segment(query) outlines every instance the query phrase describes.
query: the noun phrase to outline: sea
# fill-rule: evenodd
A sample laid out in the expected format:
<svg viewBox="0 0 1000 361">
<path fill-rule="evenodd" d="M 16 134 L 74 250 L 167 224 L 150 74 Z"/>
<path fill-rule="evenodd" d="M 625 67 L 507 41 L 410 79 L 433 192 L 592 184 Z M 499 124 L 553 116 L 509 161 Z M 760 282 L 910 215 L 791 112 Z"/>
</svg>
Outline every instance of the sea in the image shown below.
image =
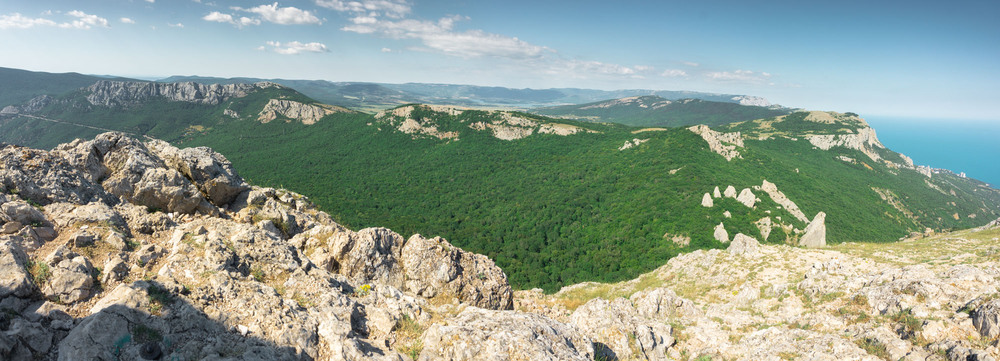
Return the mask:
<svg viewBox="0 0 1000 361">
<path fill-rule="evenodd" d="M 877 117 L 869 116 L 865 118 L 875 131 L 879 139 L 887 148 L 911 157 L 916 165 L 923 165 L 951 170 L 956 173 L 965 172 L 967 177 L 974 178 L 990 184 L 994 188 L 1000 189 L 1000 121 L 945 119 L 908 118 L 894 117 Z"/>
</svg>

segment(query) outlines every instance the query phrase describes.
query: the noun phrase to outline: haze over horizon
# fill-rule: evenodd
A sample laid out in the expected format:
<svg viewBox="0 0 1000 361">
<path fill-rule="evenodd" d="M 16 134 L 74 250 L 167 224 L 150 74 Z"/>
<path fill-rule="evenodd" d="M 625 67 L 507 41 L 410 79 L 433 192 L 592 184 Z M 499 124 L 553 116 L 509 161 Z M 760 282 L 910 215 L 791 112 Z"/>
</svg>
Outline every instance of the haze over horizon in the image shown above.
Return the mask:
<svg viewBox="0 0 1000 361">
<path fill-rule="evenodd" d="M 395 83 L 418 82 L 530 88 L 657 89 L 757 95 L 786 106 L 876 115 L 1000 121 L 994 101 L 1000 94 L 999 46 L 1000 24 L 992 18 L 1000 9 L 996 1 L 918 2 L 755 3 L 730 1 L 712 2 L 503 2 L 392 0 L 227 1 L 191 0 L 176 1 L 134 0 L 93 2 L 57 1 L 14 1 L 0 5 L 0 66 L 47 72 L 73 72 L 151 78 L 184 75 L 302 79 Z"/>
</svg>

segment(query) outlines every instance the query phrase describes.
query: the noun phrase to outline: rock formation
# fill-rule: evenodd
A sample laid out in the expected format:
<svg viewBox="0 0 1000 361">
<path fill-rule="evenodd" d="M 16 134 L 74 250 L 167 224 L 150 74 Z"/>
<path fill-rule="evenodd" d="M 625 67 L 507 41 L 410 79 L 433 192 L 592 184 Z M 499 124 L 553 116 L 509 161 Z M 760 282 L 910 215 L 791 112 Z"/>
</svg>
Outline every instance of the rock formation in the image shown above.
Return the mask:
<svg viewBox="0 0 1000 361">
<path fill-rule="evenodd" d="M 744 145 L 740 132 L 726 133 L 715 131 L 704 125 L 698 125 L 686 128 L 694 133 L 700 135 L 708 144 L 710 149 L 726 158 L 727 161 L 731 161 L 734 158 L 742 158 L 737 148 L 742 148 Z"/>
<path fill-rule="evenodd" d="M 714 203 L 713 199 L 709 193 L 705 193 L 702 199 L 701 204 L 703 207 L 713 207 Z"/>
<path fill-rule="evenodd" d="M 835 134 L 813 135 L 807 136 L 808 141 L 819 149 L 828 150 L 833 147 L 843 147 L 860 151 L 875 161 L 882 159 L 875 150 L 877 148 L 886 148 L 878 140 L 874 129 L 867 126 L 857 129 L 855 134 Z"/>
<path fill-rule="evenodd" d="M 582 132 L 595 132 L 588 129 L 568 124 L 544 122 L 537 119 L 532 119 L 506 111 L 492 111 L 488 112 L 447 106 L 433 105 L 408 105 L 376 113 L 375 118 L 383 123 L 387 123 L 402 132 L 419 136 L 428 136 L 440 139 L 456 139 L 460 133 L 456 131 L 443 131 L 438 129 L 448 126 L 437 122 L 446 117 L 420 116 L 421 112 L 431 112 L 440 113 L 448 117 L 456 117 L 468 112 L 481 112 L 473 117 L 458 119 L 466 127 L 479 131 L 490 131 L 494 137 L 503 140 L 512 140 L 521 139 L 534 134 L 550 134 L 566 136 Z M 642 143 L 637 139 L 632 146 Z M 621 150 L 631 147 L 626 143 Z M 484 119 L 475 121 L 467 119 Z"/>
<path fill-rule="evenodd" d="M 713 192 L 712 194 L 713 198 L 721 198 L 722 194 L 721 196 L 720 190 L 718 186 L 716 186 L 715 188 L 714 186 Z"/>
<path fill-rule="evenodd" d="M 776 185 L 765 180 L 764 179 L 760 188 L 760 189 L 769 195 L 770 198 L 776 203 L 783 207 L 797 219 L 803 222 L 809 222 L 808 218 L 805 215 L 798 207 L 795 203 L 790 200 L 784 193 L 778 190 Z"/>
<path fill-rule="evenodd" d="M 826 246 L 826 241 L 825 212 L 819 212 L 807 226 L 803 235 L 799 242 L 799 245 L 809 248 L 820 248 Z"/>
<path fill-rule="evenodd" d="M 91 93 L 86 98 L 91 104 L 109 107 L 128 107 L 155 98 L 164 98 L 171 101 L 181 101 L 204 104 L 217 105 L 229 99 L 243 97 L 257 89 L 281 86 L 273 83 L 263 82 L 252 84 L 241 83 L 229 84 L 203 84 L 192 82 L 170 83 L 144 82 L 128 82 L 103 80 L 97 82 L 86 89 Z"/>
<path fill-rule="evenodd" d="M 308 125 L 314 124 L 327 115 L 339 112 L 352 112 L 346 108 L 320 104 L 318 105 L 306 104 L 290 100 L 276 99 L 270 99 L 269 101 L 259 113 L 257 120 L 263 123 L 267 123 L 276 119 L 280 116 L 293 120 L 297 120 Z"/>
<path fill-rule="evenodd" d="M 753 208 L 756 203 L 756 197 L 753 193 L 749 188 L 744 188 L 739 194 L 736 199 L 741 203 L 750 208 Z"/>
<path fill-rule="evenodd" d="M 720 242 L 725 243 L 729 242 L 729 236 L 727 232 L 723 223 L 721 223 L 715 227 L 713 234 L 713 238 Z"/>
</svg>

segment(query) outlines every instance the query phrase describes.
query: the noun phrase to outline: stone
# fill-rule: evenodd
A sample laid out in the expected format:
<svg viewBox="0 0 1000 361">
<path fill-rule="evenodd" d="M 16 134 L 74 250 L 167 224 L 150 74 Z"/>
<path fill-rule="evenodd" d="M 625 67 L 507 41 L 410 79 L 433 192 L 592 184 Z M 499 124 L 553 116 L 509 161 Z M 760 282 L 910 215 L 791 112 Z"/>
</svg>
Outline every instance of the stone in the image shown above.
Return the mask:
<svg viewBox="0 0 1000 361">
<path fill-rule="evenodd" d="M 608 359 L 633 359 L 664 360 L 668 359 L 668 348 L 674 344 L 671 327 L 665 324 L 638 317 L 637 312 L 628 300 L 620 298 L 610 302 L 600 298 L 595 298 L 576 309 L 570 317 L 570 324 L 592 339 L 598 347 L 595 347 L 596 357 Z"/>
<path fill-rule="evenodd" d="M 331 272 L 342 274 L 358 284 L 362 284 L 376 282 L 400 288 L 403 284 L 403 271 L 400 262 L 404 239 L 396 233 L 384 228 L 367 228 L 357 232 L 342 232 L 332 235 L 327 242 L 326 250 L 330 253 L 325 257 L 317 261 L 319 265 Z"/>
<path fill-rule="evenodd" d="M 7 202 L 0 205 L 0 210 L 4 213 L 11 222 L 15 222 L 24 225 L 31 225 L 35 224 L 40 225 L 48 222 L 42 212 L 26 202 L 22 201 L 13 201 L 11 202 Z"/>
<path fill-rule="evenodd" d="M 86 257 L 67 251 L 64 246 L 59 248 L 46 259 L 51 272 L 51 276 L 41 289 L 42 293 L 49 299 L 69 304 L 84 300 L 90 297 L 94 283 L 93 268 L 90 262 Z"/>
<path fill-rule="evenodd" d="M 17 242 L 0 238 L 0 300 L 12 296 L 22 298 L 27 298 L 36 292 L 36 288 L 32 280 L 31 275 L 27 271 L 27 263 L 29 259 L 27 255 Z"/>
<path fill-rule="evenodd" d="M 701 205 L 704 207 L 713 207 L 714 203 L 712 198 L 710 194 L 709 193 L 705 193 L 702 199 Z"/>
<path fill-rule="evenodd" d="M 513 308 L 513 292 L 508 282 L 506 274 L 488 257 L 465 251 L 452 245 L 448 241 L 438 237 L 428 239 L 416 233 L 407 240 L 402 250 L 401 263 L 405 273 L 405 280 L 403 289 L 428 298 L 444 295 L 456 296 L 460 301 L 477 307 L 508 310 Z"/>
<path fill-rule="evenodd" d="M 809 221 L 805 214 L 799 209 L 797 205 L 788 198 L 783 192 L 779 191 L 776 185 L 765 180 L 764 179 L 760 188 L 760 189 L 769 195 L 772 200 L 794 216 L 794 217 L 802 222 L 807 222 Z"/>
<path fill-rule="evenodd" d="M 509 311 L 493 311 L 468 306 L 464 311 L 449 319 L 447 324 L 434 324 L 422 335 L 423 350 L 417 360 L 442 360 L 449 361 L 472 360 L 536 360 L 541 361 L 572 360 L 587 361 L 595 359 L 595 351 L 592 341 L 574 328 L 539 315 Z"/>
<path fill-rule="evenodd" d="M 770 217 L 764 217 L 757 221 L 755 224 L 760 232 L 762 239 L 766 242 L 772 230 L 773 222 Z"/>
<path fill-rule="evenodd" d="M 748 257 L 755 257 L 761 255 L 761 245 L 757 240 L 738 232 L 734 237 L 731 244 L 727 249 L 731 254 L 742 255 Z"/>
<path fill-rule="evenodd" d="M 5 234 L 13 234 L 19 231 L 23 226 L 23 224 L 17 221 L 11 221 L 4 223 L 0 229 L 0 233 Z"/>
<path fill-rule="evenodd" d="M 723 223 L 721 223 L 714 228 L 713 238 L 718 241 L 724 243 L 729 243 L 729 236 L 727 232 Z"/>
<path fill-rule="evenodd" d="M 756 197 L 749 188 L 745 188 L 741 190 L 736 200 L 750 208 L 753 208 L 756 202 Z"/>
<path fill-rule="evenodd" d="M 821 248 L 826 246 L 826 235 L 825 218 L 826 214 L 823 212 L 819 212 L 809 224 L 806 228 L 805 232 L 799 242 L 799 245 L 808 248 Z"/>
<path fill-rule="evenodd" d="M 744 146 L 743 140 L 740 132 L 726 133 L 715 131 L 704 125 L 698 125 L 686 128 L 692 132 L 701 136 L 709 144 L 709 149 L 718 154 L 722 155 L 728 162 L 735 158 L 742 158 L 737 149 Z"/>
<path fill-rule="evenodd" d="M 731 185 L 728 185 L 723 193 L 725 197 L 734 198 L 737 196 L 736 188 Z"/>
<path fill-rule="evenodd" d="M 77 233 L 70 238 L 70 242 L 76 247 L 84 247 L 89 246 L 94 244 L 96 236 L 92 233 L 88 231 L 84 230 Z"/>
<path fill-rule="evenodd" d="M 150 150 L 162 158 L 167 166 L 178 171 L 193 183 L 206 197 L 213 204 L 221 207 L 232 203 L 238 195 L 250 189 L 249 185 L 236 173 L 231 163 L 222 155 L 206 147 L 202 147 L 179 149 L 165 142 L 157 140 L 153 140 L 148 143 Z"/>
<path fill-rule="evenodd" d="M 972 321 L 974 326 L 981 336 L 988 339 L 996 339 L 1000 334 L 1000 299 L 994 299 L 979 306 L 972 313 Z"/>
<path fill-rule="evenodd" d="M 102 284 L 108 284 L 121 281 L 128 275 L 129 267 L 127 263 L 119 257 L 113 257 L 105 263 L 102 272 L 103 272 L 101 280 Z"/>
<path fill-rule="evenodd" d="M 720 190 L 718 186 L 715 186 L 712 194 L 713 198 L 721 198 L 722 194 L 721 196 Z"/>
<path fill-rule="evenodd" d="M 84 204 L 94 201 L 99 201 L 109 204 L 116 204 L 116 200 L 99 186 L 87 178 L 72 165 L 60 157 L 45 151 L 12 146 L 0 147 L 0 164 L 4 164 L 4 168 L 0 170 L 0 189 L 11 190 L 17 190 L 19 198 L 31 201 L 43 206 L 56 202 L 68 202 L 76 204 Z M 37 216 L 32 211 L 32 217 Z M 31 221 L 22 223 L 31 224 Z"/>
</svg>

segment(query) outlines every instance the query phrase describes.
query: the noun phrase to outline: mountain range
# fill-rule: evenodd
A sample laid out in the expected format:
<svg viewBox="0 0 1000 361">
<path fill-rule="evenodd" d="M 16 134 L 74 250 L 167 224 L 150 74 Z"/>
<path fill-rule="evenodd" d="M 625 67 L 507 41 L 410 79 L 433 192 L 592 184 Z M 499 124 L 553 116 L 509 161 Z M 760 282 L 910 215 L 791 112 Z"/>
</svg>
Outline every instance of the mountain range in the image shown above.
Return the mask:
<svg viewBox="0 0 1000 361">
<path fill-rule="evenodd" d="M 539 287 L 549 291 L 581 281 L 621 281 L 651 270 L 684 251 L 726 247 L 737 232 L 773 244 L 834 244 L 848 242 L 889 242 L 914 234 L 976 226 L 1000 216 L 1000 192 L 981 182 L 948 172 L 914 165 L 908 158 L 885 148 L 865 121 L 853 113 L 815 112 L 732 104 L 727 109 L 754 110 L 735 122 L 699 126 L 695 114 L 721 108 L 717 101 L 704 100 L 618 99 L 610 103 L 631 104 L 635 115 L 618 115 L 616 121 L 626 123 L 684 114 L 672 127 L 635 127 L 613 123 L 551 118 L 517 111 L 473 109 L 443 105 L 407 104 L 370 113 L 324 104 L 286 86 L 271 82 L 221 84 L 136 82 L 98 79 L 90 85 L 61 94 L 37 96 L 24 103 L 6 106 L 0 119 L 0 141 L 45 148 L 108 131 L 123 131 L 138 137 L 154 137 L 185 146 L 209 146 L 227 156 L 250 180 L 262 185 L 292 189 L 307 195 L 337 221 L 351 227 L 388 226 L 400 232 L 441 235 L 463 248 L 487 255 L 508 273 L 510 282 L 517 289 Z M 654 107 L 665 102 L 695 107 Z"/>
</svg>

